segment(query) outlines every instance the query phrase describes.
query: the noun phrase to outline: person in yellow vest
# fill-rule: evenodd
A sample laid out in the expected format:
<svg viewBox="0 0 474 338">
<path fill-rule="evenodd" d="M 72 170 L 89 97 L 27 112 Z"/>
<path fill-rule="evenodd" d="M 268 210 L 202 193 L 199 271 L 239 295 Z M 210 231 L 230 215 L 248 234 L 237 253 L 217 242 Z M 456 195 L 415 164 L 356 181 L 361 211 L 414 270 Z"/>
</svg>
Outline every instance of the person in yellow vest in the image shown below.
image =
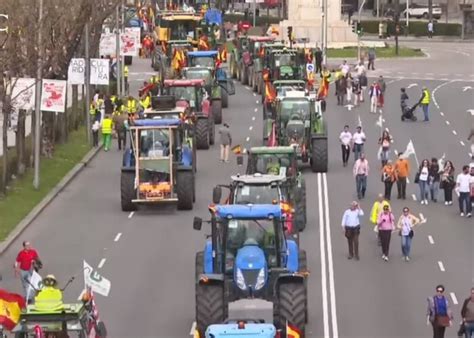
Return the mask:
<svg viewBox="0 0 474 338">
<path fill-rule="evenodd" d="M 134 114 L 137 113 L 138 108 L 138 104 L 136 99 L 132 96 L 130 95 L 126 103 L 125 107 L 128 113 Z"/>
<path fill-rule="evenodd" d="M 92 122 L 99 120 L 100 122 L 100 112 L 97 108 L 96 103 L 92 100 L 90 104 L 89 112 Z"/>
<path fill-rule="evenodd" d="M 380 236 L 379 238 L 378 232 L 378 228 L 377 221 L 378 223 L 378 218 L 384 207 L 387 206 L 391 209 L 390 203 L 385 199 L 383 194 L 379 194 L 377 199 L 372 206 L 370 220 L 373 225 L 374 223 L 374 229 L 377 233 L 378 241 L 379 245 L 381 245 Z"/>
<path fill-rule="evenodd" d="M 125 86 L 125 90 L 128 94 L 129 86 L 128 80 L 129 74 L 129 69 L 127 65 L 125 65 L 123 69 L 124 82 Z"/>
<path fill-rule="evenodd" d="M 64 308 L 62 291 L 57 287 L 57 281 L 54 275 L 48 275 L 42 281 L 44 286 L 35 297 L 35 310 L 39 312 L 44 312 L 59 311 Z"/>
<path fill-rule="evenodd" d="M 102 123 L 102 134 L 104 150 L 107 152 L 110 148 L 111 144 L 111 140 L 113 127 L 113 121 L 110 116 L 111 115 L 106 115 L 103 120 Z"/>
<path fill-rule="evenodd" d="M 151 98 L 149 94 L 147 93 L 145 94 L 144 94 L 140 101 L 140 104 L 143 110 L 144 110 L 148 109 L 151 105 Z"/>
<path fill-rule="evenodd" d="M 422 95 L 419 101 L 424 114 L 424 122 L 428 122 L 429 120 L 429 105 L 431 100 L 430 97 L 430 93 L 427 88 L 427 87 L 424 86 L 422 90 Z"/>
</svg>

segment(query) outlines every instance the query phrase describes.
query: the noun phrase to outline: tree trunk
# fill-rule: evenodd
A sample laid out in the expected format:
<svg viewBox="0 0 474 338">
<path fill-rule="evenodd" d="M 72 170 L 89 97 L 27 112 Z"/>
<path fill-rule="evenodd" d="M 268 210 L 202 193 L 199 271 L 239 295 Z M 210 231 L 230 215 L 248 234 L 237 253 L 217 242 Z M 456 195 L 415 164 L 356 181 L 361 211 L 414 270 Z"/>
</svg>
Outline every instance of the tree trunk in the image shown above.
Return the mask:
<svg viewBox="0 0 474 338">
<path fill-rule="evenodd" d="M 16 135 L 16 141 L 15 143 L 17 155 L 17 166 L 16 170 L 19 177 L 23 176 L 26 170 L 25 156 L 26 154 L 25 130 L 26 114 L 26 110 L 19 110 L 18 117 L 18 121 Z"/>
<path fill-rule="evenodd" d="M 35 128 L 36 114 L 34 110 L 32 110 L 31 117 L 31 143 L 30 162 L 30 168 L 33 168 L 34 166 L 34 159 L 35 139 Z"/>
</svg>

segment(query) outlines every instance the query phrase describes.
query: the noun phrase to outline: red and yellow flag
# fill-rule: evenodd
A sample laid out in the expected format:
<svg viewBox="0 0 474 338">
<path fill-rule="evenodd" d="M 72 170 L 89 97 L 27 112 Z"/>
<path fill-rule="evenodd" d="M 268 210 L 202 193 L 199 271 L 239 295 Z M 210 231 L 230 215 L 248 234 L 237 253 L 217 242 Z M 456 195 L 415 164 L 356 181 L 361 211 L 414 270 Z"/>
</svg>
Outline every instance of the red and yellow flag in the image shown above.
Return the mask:
<svg viewBox="0 0 474 338">
<path fill-rule="evenodd" d="M 231 148 L 231 149 L 234 154 L 238 154 L 237 155 L 242 153 L 242 149 L 241 145 L 237 145 Z"/>
<path fill-rule="evenodd" d="M 286 332 L 287 332 L 286 338 L 301 338 L 301 333 L 299 329 L 287 322 L 286 328 Z"/>
<path fill-rule="evenodd" d="M 265 84 L 265 102 L 269 103 L 274 101 L 277 95 L 275 90 L 271 83 L 268 80 Z"/>
<path fill-rule="evenodd" d="M 322 75 L 321 74 L 322 79 L 320 85 L 318 93 L 318 99 L 323 99 L 328 96 L 329 90 L 329 82 L 330 76 L 331 76 L 329 72 L 324 73 L 324 71 Z"/>
<path fill-rule="evenodd" d="M 19 321 L 20 317 L 21 310 L 26 307 L 25 299 L 20 295 L 8 292 L 0 288 L 0 324 L 4 326 L 8 330 L 12 330 Z"/>
</svg>

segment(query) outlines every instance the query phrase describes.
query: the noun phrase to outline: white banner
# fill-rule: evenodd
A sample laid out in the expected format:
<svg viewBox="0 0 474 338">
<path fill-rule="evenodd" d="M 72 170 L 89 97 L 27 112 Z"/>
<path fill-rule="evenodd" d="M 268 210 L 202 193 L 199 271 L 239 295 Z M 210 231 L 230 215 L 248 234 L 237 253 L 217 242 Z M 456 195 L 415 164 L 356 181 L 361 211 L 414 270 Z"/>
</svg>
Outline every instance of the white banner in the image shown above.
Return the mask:
<svg viewBox="0 0 474 338">
<path fill-rule="evenodd" d="M 91 59 L 90 62 L 90 82 L 91 84 L 100 85 L 108 85 L 109 83 L 109 60 L 107 59 Z"/>
<path fill-rule="evenodd" d="M 85 77 L 85 59 L 83 58 L 72 58 L 71 61 L 69 65 L 68 72 L 68 83 L 71 85 L 81 85 L 85 83 L 84 81 Z"/>
<path fill-rule="evenodd" d="M 140 45 L 139 47 L 140 41 L 140 35 L 137 36 L 137 32 L 129 30 L 121 34 L 121 55 L 124 56 L 138 56 Z"/>
<path fill-rule="evenodd" d="M 37 272 L 33 270 L 33 272 L 31 278 L 30 278 L 28 286 L 26 299 L 34 298 L 34 294 L 35 295 L 37 290 L 41 290 L 43 287 L 42 278 Z"/>
<path fill-rule="evenodd" d="M 83 262 L 84 276 L 84 280 L 86 288 L 89 286 L 93 292 L 100 294 L 107 297 L 110 291 L 111 286 L 111 282 L 107 279 L 103 277 L 96 271 L 84 260 Z"/>
<path fill-rule="evenodd" d="M 35 101 L 35 78 L 12 78 L 11 83 L 13 86 L 11 94 L 12 100 L 12 104 L 13 108 L 18 109 L 26 109 L 24 110 L 34 109 Z"/>
<path fill-rule="evenodd" d="M 116 54 L 116 34 L 110 33 L 102 34 L 100 39 L 99 52 L 100 56 L 115 56 Z"/>
<path fill-rule="evenodd" d="M 136 40 L 138 41 L 138 48 L 141 48 L 141 29 L 138 27 L 125 27 L 124 30 L 125 33 L 134 35 Z"/>
<path fill-rule="evenodd" d="M 44 111 L 61 112 L 65 112 L 67 88 L 67 82 L 64 80 L 53 80 L 43 79 L 42 85 L 41 102 L 41 110 Z"/>
</svg>

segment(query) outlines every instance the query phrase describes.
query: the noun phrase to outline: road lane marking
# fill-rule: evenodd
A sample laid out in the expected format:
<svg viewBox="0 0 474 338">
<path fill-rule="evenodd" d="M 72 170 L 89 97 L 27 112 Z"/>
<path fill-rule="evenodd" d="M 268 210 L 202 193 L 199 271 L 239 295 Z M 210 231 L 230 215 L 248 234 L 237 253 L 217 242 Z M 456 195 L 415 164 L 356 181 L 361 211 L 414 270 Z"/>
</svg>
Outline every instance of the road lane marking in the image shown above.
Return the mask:
<svg viewBox="0 0 474 338">
<path fill-rule="evenodd" d="M 455 135 L 457 135 L 457 134 L 456 130 L 454 130 L 451 132 Z"/>
<path fill-rule="evenodd" d="M 327 177 L 326 173 L 323 173 L 323 184 L 325 211 L 325 219 L 327 250 L 328 255 L 329 277 L 329 282 L 331 305 L 332 332 L 334 338 L 338 338 L 338 328 L 336 306 L 335 286 L 334 277 L 334 268 L 332 252 L 332 248 L 331 231 L 329 213 L 329 207 L 328 190 Z"/>
<path fill-rule="evenodd" d="M 133 216 L 135 212 L 133 211 L 129 213 L 131 214 L 128 215 L 128 217 L 130 220 Z"/>
<path fill-rule="evenodd" d="M 256 114 L 258 112 L 258 108 L 255 108 L 254 111 Z"/>
<path fill-rule="evenodd" d="M 102 268 L 106 261 L 106 258 L 102 258 L 98 265 L 99 270 L 101 268 Z"/>
<path fill-rule="evenodd" d="M 452 301 L 454 305 L 458 305 L 458 301 L 456 296 L 454 292 L 450 292 L 450 294 Z"/>
<path fill-rule="evenodd" d="M 436 97 L 435 95 L 438 90 L 448 84 L 450 84 L 456 81 L 457 80 L 453 80 L 445 82 L 444 82 L 436 87 L 434 89 L 432 92 L 432 96 L 433 102 L 438 109 L 439 109 L 439 105 L 436 99 Z"/>
<path fill-rule="evenodd" d="M 465 144 L 461 139 L 460 144 L 463 146 L 465 146 Z"/>
<path fill-rule="evenodd" d="M 408 177 L 406 179 L 408 185 L 410 182 L 410 181 Z"/>
<path fill-rule="evenodd" d="M 253 126 L 250 126 L 249 129 L 250 131 L 253 130 Z"/>
<path fill-rule="evenodd" d="M 114 241 L 114 242 L 118 242 L 120 239 L 122 235 L 122 233 L 118 233 L 115 238 Z"/>
<path fill-rule="evenodd" d="M 252 121 L 255 121 L 256 119 L 256 117 L 254 115 L 252 118 Z"/>
<path fill-rule="evenodd" d="M 329 329 L 328 306 L 328 296 L 326 274 L 326 252 L 325 248 L 324 227 L 323 206 L 321 177 L 321 173 L 317 173 L 318 197 L 319 218 L 320 240 L 321 264 L 321 285 L 322 295 L 323 317 L 323 323 L 324 337 L 329 337 Z"/>
<path fill-rule="evenodd" d="M 417 199 L 415 194 L 412 194 L 412 197 L 415 202 Z"/>
<path fill-rule="evenodd" d="M 259 100 L 256 100 L 256 104 L 259 104 Z"/>
<path fill-rule="evenodd" d="M 428 239 L 431 245 L 432 243 L 432 245 L 435 244 L 433 237 L 430 235 L 428 235 Z"/>
<path fill-rule="evenodd" d="M 444 113 L 442 112 L 439 113 L 441 114 L 439 115 L 444 116 Z"/>
<path fill-rule="evenodd" d="M 255 93 L 253 93 L 253 96 L 256 97 L 258 95 Z"/>
<path fill-rule="evenodd" d="M 250 141 L 250 137 L 247 137 L 246 140 L 248 143 Z"/>
<path fill-rule="evenodd" d="M 250 91 L 252 89 L 250 87 L 246 86 L 245 88 Z"/>
<path fill-rule="evenodd" d="M 423 214 L 421 213 L 419 213 L 420 219 L 422 222 L 426 219 L 425 218 Z"/>
<path fill-rule="evenodd" d="M 447 120 L 444 122 L 448 125 L 450 125 L 450 122 Z"/>
<path fill-rule="evenodd" d="M 192 324 L 189 335 L 191 336 L 195 336 L 194 335 L 196 328 L 196 324 L 195 320 Z"/>
<path fill-rule="evenodd" d="M 445 268 L 442 261 L 438 261 L 438 265 L 440 270 L 443 272 L 445 272 Z"/>
</svg>

